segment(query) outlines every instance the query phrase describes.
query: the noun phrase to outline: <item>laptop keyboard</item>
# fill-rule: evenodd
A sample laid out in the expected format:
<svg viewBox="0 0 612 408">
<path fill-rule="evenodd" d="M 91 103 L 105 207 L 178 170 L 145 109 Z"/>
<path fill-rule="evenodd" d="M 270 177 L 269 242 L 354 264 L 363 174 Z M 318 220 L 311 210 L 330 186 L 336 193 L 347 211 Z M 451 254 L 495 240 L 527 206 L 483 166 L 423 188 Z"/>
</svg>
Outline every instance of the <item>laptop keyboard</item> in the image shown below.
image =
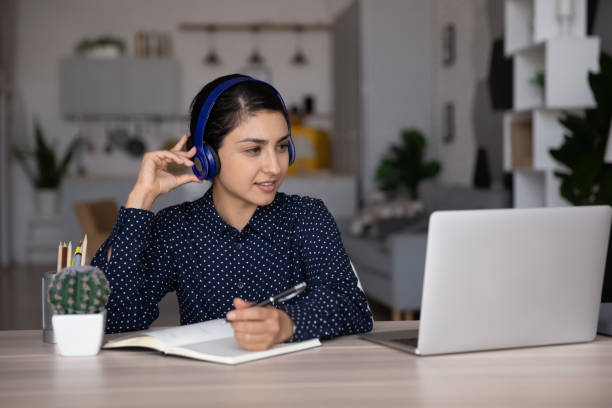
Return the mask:
<svg viewBox="0 0 612 408">
<path fill-rule="evenodd" d="M 416 348 L 417 347 L 418 339 L 419 338 L 401 338 L 397 339 L 393 339 L 389 341 L 397 343 L 404 345 L 412 346 Z"/>
</svg>

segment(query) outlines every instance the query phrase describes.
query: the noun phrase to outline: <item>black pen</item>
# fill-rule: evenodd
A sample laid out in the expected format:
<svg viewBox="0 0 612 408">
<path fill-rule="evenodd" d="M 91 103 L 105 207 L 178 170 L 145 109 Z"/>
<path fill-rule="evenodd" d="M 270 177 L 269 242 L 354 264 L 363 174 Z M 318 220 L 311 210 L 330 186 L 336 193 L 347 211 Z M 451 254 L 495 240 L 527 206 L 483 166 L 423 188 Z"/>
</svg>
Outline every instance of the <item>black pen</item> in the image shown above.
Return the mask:
<svg viewBox="0 0 612 408">
<path fill-rule="evenodd" d="M 256 304 L 248 307 L 262 307 L 271 304 L 273 305 L 277 303 L 285 301 L 292 298 L 296 296 L 300 293 L 305 290 L 307 285 L 306 282 L 302 282 L 276 295 L 270 297 Z M 231 321 L 226 318 L 226 321 L 230 322 Z"/>
<path fill-rule="evenodd" d="M 275 304 L 287 300 L 296 296 L 304 290 L 307 286 L 306 282 L 302 282 L 286 290 L 281 293 L 264 300 L 251 307 L 260 307 L 265 306 L 269 304 Z"/>
</svg>

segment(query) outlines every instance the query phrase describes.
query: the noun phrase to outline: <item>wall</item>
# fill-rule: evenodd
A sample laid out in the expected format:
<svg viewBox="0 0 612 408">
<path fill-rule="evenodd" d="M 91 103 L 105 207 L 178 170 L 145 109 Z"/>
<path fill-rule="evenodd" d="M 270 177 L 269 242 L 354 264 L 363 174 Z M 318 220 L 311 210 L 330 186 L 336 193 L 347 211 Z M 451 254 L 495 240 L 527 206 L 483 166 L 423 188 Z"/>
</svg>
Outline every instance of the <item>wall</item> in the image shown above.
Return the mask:
<svg viewBox="0 0 612 408">
<path fill-rule="evenodd" d="M 184 21 L 228 22 L 279 21 L 332 22 L 333 16 L 347 4 L 347 0 L 226 0 L 222 2 L 214 0 L 107 0 L 103 1 L 87 0 L 18 0 L 17 5 L 16 37 L 14 126 L 11 131 L 12 142 L 22 146 L 32 140 L 32 119 L 38 116 L 48 137 L 54 140 L 62 153 L 69 140 L 79 129 L 77 124 L 62 120 L 58 105 L 58 58 L 72 54 L 75 45 L 80 39 L 108 33 L 122 37 L 126 41 L 128 54 L 132 54 L 134 33 L 139 30 L 166 31 L 172 34 L 174 54 L 182 65 L 181 100 L 185 112 L 193 97 L 203 84 L 220 75 L 238 70 L 244 65 L 253 45 L 250 33 L 217 33 L 216 48 L 223 62 L 223 66 L 212 68 L 203 65 L 201 61 L 208 49 L 208 40 L 205 34 L 178 31 L 178 23 Z M 300 101 L 304 93 L 315 94 L 318 112 L 329 112 L 331 105 L 330 37 L 328 33 L 312 32 L 304 35 L 303 47 L 310 64 L 302 68 L 293 67 L 289 61 L 295 50 L 295 36 L 291 33 L 262 33 L 260 37 L 260 50 L 272 70 L 272 79 L 289 104 Z M 12 179 L 12 218 L 14 222 L 14 259 L 21 262 L 25 260 L 26 225 L 34 213 L 33 192 L 29 182 L 19 166 L 13 163 L 11 167 Z M 74 240 L 79 237 L 61 237 Z"/>
<path fill-rule="evenodd" d="M 496 113 L 491 110 L 486 80 L 490 61 L 491 46 L 495 27 L 490 26 L 502 23 L 499 15 L 503 8 L 499 0 L 435 0 L 432 27 L 433 46 L 433 68 L 435 72 L 435 86 L 432 111 L 433 119 L 431 145 L 432 150 L 430 154 L 442 163 L 442 171 L 438 180 L 445 183 L 468 185 L 472 185 L 476 151 L 478 145 L 487 148 L 492 178 L 499 183 L 502 177 L 501 142 L 501 113 Z M 454 24 L 456 31 L 456 62 L 448 67 L 442 65 L 442 35 L 443 27 L 450 23 Z M 447 101 L 455 104 L 455 136 L 452 142 L 447 143 L 443 141 L 444 129 L 442 107 Z M 503 27 L 499 26 L 497 36 Z M 491 11 L 493 5 L 499 6 Z M 489 20 L 495 20 L 490 25 Z"/>
<path fill-rule="evenodd" d="M 0 42 L 0 226 L 4 226 L 0 231 L 0 266 L 5 266 L 9 264 L 11 257 L 12 234 L 10 228 L 10 216 L 9 211 L 11 203 L 10 196 L 10 179 L 8 174 L 10 152 L 7 134 L 8 130 L 9 112 L 8 106 L 12 81 L 12 65 L 14 50 L 15 0 L 0 0 Z"/>
<path fill-rule="evenodd" d="M 363 106 L 362 187 L 362 192 L 366 195 L 375 188 L 374 175 L 379 162 L 391 143 L 398 143 L 400 129 L 407 127 L 418 127 L 427 135 L 431 134 L 432 75 L 430 26 L 431 22 L 431 9 L 428 0 L 383 0 L 375 1 L 367 0 L 362 2 L 360 17 L 361 33 L 361 93 Z"/>
</svg>

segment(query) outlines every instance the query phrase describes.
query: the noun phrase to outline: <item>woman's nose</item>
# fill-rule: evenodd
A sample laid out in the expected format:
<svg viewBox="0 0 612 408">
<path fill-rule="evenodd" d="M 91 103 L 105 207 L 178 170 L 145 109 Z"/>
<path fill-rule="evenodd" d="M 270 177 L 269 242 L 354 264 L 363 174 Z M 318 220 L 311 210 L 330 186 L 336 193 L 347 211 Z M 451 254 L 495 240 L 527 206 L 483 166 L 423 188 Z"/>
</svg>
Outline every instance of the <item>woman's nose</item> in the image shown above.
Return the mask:
<svg viewBox="0 0 612 408">
<path fill-rule="evenodd" d="M 279 158 L 276 152 L 272 152 L 266 155 L 265 168 L 266 172 L 273 174 L 279 174 L 281 169 L 280 166 Z"/>
</svg>

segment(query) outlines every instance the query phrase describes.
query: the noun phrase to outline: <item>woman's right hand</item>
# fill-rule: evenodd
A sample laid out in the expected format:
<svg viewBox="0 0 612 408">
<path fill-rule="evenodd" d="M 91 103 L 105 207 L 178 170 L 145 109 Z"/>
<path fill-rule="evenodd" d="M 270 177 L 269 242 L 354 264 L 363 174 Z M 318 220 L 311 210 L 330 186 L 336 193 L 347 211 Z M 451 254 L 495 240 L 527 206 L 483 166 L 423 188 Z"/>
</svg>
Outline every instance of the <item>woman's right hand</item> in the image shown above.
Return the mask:
<svg viewBox="0 0 612 408">
<path fill-rule="evenodd" d="M 148 152 L 144 154 L 136 183 L 129 196 L 125 208 L 138 208 L 149 210 L 157 197 L 170 191 L 184 184 L 191 182 L 203 183 L 192 172 L 179 175 L 170 174 L 167 170 L 168 163 L 176 163 L 191 168 L 194 164 L 191 159 L 195 154 L 196 150 L 194 146 L 187 152 L 182 150 L 188 140 L 185 134 L 171 150 L 163 150 Z"/>
</svg>

